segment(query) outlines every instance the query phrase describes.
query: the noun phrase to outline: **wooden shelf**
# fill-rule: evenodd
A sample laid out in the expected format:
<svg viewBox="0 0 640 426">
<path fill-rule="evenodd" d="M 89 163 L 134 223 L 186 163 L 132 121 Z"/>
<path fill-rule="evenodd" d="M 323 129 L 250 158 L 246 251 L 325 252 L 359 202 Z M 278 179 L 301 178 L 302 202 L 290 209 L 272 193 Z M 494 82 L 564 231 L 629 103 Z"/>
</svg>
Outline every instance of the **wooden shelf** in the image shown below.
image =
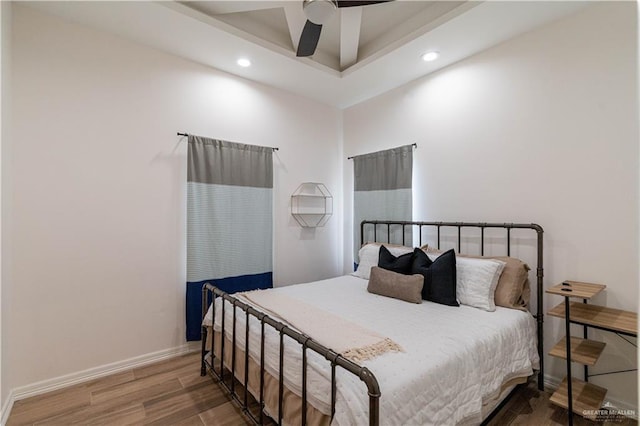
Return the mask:
<svg viewBox="0 0 640 426">
<path fill-rule="evenodd" d="M 570 323 L 584 326 L 584 336 L 587 337 L 587 331 L 588 327 L 637 337 L 637 313 L 595 305 L 587 304 L 587 301 L 603 291 L 606 287 L 605 285 L 571 281 L 565 281 L 546 290 L 547 293 L 565 297 L 564 301 L 548 311 L 548 315 L 564 319 L 567 334 L 550 350 L 549 355 L 566 360 L 568 378 L 567 376 L 550 398 L 550 402 L 568 410 L 571 404 L 571 409 L 568 416 L 569 426 L 573 426 L 573 413 L 589 418 L 596 414 L 601 407 L 607 392 L 605 388 L 580 380 L 571 377 L 571 363 L 576 362 L 584 365 L 585 380 L 589 380 L 588 367 L 594 365 L 602 354 L 605 343 L 571 336 Z M 571 297 L 583 299 L 583 303 L 577 302 L 570 302 Z M 567 385 L 572 384 L 570 393 Z M 567 319 L 567 311 L 571 312 Z M 569 351 L 566 350 L 569 343 Z"/>
<path fill-rule="evenodd" d="M 607 392 L 605 388 L 573 378 L 572 381 L 572 391 L 573 399 L 572 411 L 577 414 L 582 416 L 586 410 L 597 410 L 601 408 L 603 402 Z M 563 408 L 568 409 L 567 386 L 567 378 L 565 378 L 556 391 L 550 398 L 551 402 Z"/>
<path fill-rule="evenodd" d="M 605 346 L 605 343 L 591 340 L 574 337 L 571 337 L 571 360 L 574 362 L 590 366 L 594 366 L 601 354 Z M 550 350 L 549 355 L 560 358 L 566 359 L 566 337 L 564 337 Z"/>
<path fill-rule="evenodd" d="M 570 307 L 570 321 L 574 323 L 581 324 L 630 335 L 637 336 L 637 313 L 595 305 L 591 305 L 577 302 L 571 302 Z M 565 317 L 565 307 L 563 302 L 548 311 L 548 315 L 563 318 Z"/>
<path fill-rule="evenodd" d="M 559 295 L 567 297 L 573 297 L 585 299 L 590 299 L 605 289 L 605 285 L 580 282 L 567 280 L 546 290 L 547 293 Z"/>
</svg>

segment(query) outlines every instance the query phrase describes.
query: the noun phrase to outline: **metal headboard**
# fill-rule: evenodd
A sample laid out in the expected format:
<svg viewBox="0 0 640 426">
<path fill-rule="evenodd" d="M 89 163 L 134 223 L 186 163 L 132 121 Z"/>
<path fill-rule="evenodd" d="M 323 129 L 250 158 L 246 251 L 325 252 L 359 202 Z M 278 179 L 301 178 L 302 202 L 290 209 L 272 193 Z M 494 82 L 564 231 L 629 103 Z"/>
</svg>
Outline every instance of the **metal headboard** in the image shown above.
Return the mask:
<svg viewBox="0 0 640 426">
<path fill-rule="evenodd" d="M 511 256 L 511 229 L 521 229 L 535 231 L 537 236 L 536 283 L 536 291 L 537 299 L 535 316 L 537 324 L 537 334 L 538 340 L 537 344 L 540 361 L 540 368 L 537 382 L 539 391 L 544 389 L 544 364 L 543 341 L 543 294 L 544 290 L 543 279 L 543 228 L 537 224 L 466 222 L 435 222 L 413 221 L 393 221 L 363 220 L 360 225 L 361 245 L 367 242 L 379 242 L 378 233 L 386 234 L 386 242 L 391 243 L 391 230 L 401 231 L 402 241 L 396 242 L 407 246 L 407 234 L 413 236 L 413 231 L 417 228 L 419 236 L 419 246 L 423 245 L 423 228 L 436 229 L 437 235 L 437 249 L 441 247 L 441 228 L 452 228 L 457 229 L 457 250 L 461 252 L 462 236 L 462 231 L 466 229 L 480 229 L 480 256 L 485 254 L 485 229 L 490 228 L 506 229 L 506 255 Z M 370 230 L 371 225 L 373 229 L 373 241 L 365 241 L 365 230 Z M 414 245 L 412 240 L 409 245 Z"/>
</svg>

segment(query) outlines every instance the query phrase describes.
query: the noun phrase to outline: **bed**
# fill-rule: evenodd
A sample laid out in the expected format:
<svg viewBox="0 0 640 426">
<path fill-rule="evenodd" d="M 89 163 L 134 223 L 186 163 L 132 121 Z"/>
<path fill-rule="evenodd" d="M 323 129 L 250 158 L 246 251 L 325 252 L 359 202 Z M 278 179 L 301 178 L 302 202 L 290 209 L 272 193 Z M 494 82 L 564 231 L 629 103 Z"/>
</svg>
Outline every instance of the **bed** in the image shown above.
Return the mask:
<svg viewBox="0 0 640 426">
<path fill-rule="evenodd" d="M 308 313 L 310 323 L 316 311 L 328 314 L 327 325 L 333 317 L 339 317 L 336 328 L 359 327 L 390 338 L 399 348 L 378 354 L 369 359 L 359 360 L 331 348 L 321 329 L 312 327 L 285 309 L 279 310 L 248 294 L 228 295 L 208 283 L 203 290 L 203 319 L 202 374 L 211 373 L 242 407 L 246 416 L 261 425 L 266 414 L 280 424 L 390 425 L 401 424 L 478 424 L 485 420 L 518 383 L 523 383 L 538 370 L 538 388 L 543 387 L 542 336 L 542 228 L 537 224 L 438 222 L 412 222 L 364 221 L 361 225 L 362 242 L 381 242 L 389 246 L 417 242 L 428 252 L 422 237 L 432 237 L 433 261 L 439 256 L 441 246 L 451 242 L 459 251 L 470 244 L 478 247 L 477 255 L 494 254 L 496 243 L 503 243 L 507 256 L 511 255 L 513 242 L 533 248 L 535 263 L 536 315 L 526 310 L 496 306 L 492 312 L 465 305 L 454 307 L 430 302 L 412 303 L 367 292 L 368 280 L 360 273 L 309 283 L 273 289 L 263 294 Z M 503 236 L 485 235 L 485 230 L 501 230 Z M 257 410 L 250 409 L 252 399 L 257 402 Z"/>
</svg>

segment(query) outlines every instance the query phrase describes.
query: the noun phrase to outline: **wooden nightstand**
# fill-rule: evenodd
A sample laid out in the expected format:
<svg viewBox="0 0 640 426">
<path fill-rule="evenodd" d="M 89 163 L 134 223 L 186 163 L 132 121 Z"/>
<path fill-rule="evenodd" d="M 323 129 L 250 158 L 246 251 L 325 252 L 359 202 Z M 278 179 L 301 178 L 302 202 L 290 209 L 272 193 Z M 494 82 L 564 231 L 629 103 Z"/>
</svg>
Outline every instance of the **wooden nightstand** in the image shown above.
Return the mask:
<svg viewBox="0 0 640 426">
<path fill-rule="evenodd" d="M 550 310 L 549 315 L 565 319 L 565 336 L 548 352 L 551 356 L 566 359 L 567 375 L 559 387 L 550 398 L 551 402 L 568 410 L 569 425 L 573 425 L 573 412 L 582 415 L 588 410 L 600 410 L 608 389 L 606 389 L 588 382 L 588 366 L 593 366 L 597 361 L 605 347 L 605 343 L 587 339 L 589 327 L 631 336 L 637 336 L 637 313 L 595 305 L 586 304 L 589 300 L 605 289 L 606 285 L 569 281 L 565 281 L 546 290 L 547 293 L 563 296 L 566 300 Z M 571 362 L 576 362 L 584 365 L 584 381 L 572 377 L 571 368 Z M 584 325 L 583 338 L 571 337 L 570 323 Z M 571 298 L 583 299 L 583 302 L 570 302 Z"/>
</svg>

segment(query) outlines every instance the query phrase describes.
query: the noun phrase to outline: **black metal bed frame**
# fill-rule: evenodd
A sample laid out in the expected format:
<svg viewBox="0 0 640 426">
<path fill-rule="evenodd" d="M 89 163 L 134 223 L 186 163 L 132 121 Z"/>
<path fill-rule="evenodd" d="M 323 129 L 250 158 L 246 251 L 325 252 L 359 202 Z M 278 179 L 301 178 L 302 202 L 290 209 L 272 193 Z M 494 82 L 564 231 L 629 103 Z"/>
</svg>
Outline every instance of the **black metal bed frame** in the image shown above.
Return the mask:
<svg viewBox="0 0 640 426">
<path fill-rule="evenodd" d="M 315 352 L 326 359 L 331 365 L 331 419 L 335 413 L 336 395 L 336 366 L 356 376 L 366 385 L 369 398 L 369 426 L 378 426 L 380 421 L 379 410 L 380 389 L 377 379 L 371 371 L 345 358 L 331 349 L 320 344 L 310 337 L 298 332 L 212 285 L 208 283 L 203 287 L 202 314 L 204 319 L 210 303 L 212 307 L 212 323 L 215 323 L 216 298 L 221 297 L 221 322 L 220 361 L 219 372 L 215 366 L 215 336 L 211 335 L 211 346 L 206 348 L 208 327 L 202 326 L 201 373 L 202 377 L 208 372 L 217 379 L 230 395 L 232 399 L 240 405 L 244 414 L 256 424 L 263 425 L 265 404 L 264 385 L 265 367 L 264 362 L 265 340 L 265 324 L 279 332 L 278 420 L 278 425 L 282 424 L 284 395 L 284 336 L 287 336 L 300 344 L 302 353 L 302 426 L 306 425 L 307 407 L 307 349 Z M 365 226 L 373 225 L 374 241 L 377 242 L 378 226 L 386 227 L 387 242 L 391 244 L 391 227 L 402 227 L 402 244 L 405 245 L 406 227 L 418 227 L 420 244 L 422 246 L 422 231 L 424 227 L 435 227 L 437 231 L 437 249 L 441 246 L 441 228 L 448 227 L 457 228 L 458 252 L 461 246 L 461 229 L 466 228 L 479 228 L 481 232 L 480 256 L 484 254 L 484 232 L 486 228 L 499 228 L 507 230 L 507 257 L 511 251 L 511 229 L 529 229 L 537 232 L 537 310 L 534 316 L 537 322 L 538 350 L 540 361 L 540 368 L 537 381 L 539 390 L 544 390 L 543 350 L 543 228 L 536 224 L 494 223 L 397 221 L 372 221 L 364 220 L 360 226 L 361 243 L 364 244 Z M 249 357 L 249 323 L 250 315 L 260 321 L 261 330 L 260 357 L 259 412 L 257 417 L 250 411 L 248 397 Z M 238 307 L 243 311 L 246 319 L 244 357 L 244 379 L 242 395 L 236 391 L 236 311 Z M 232 333 L 231 377 L 230 384 L 225 383 L 225 370 L 229 371 L 225 364 L 225 300 L 231 304 L 233 310 Z M 206 358 L 207 353 L 211 354 L 210 361 Z"/>
</svg>

